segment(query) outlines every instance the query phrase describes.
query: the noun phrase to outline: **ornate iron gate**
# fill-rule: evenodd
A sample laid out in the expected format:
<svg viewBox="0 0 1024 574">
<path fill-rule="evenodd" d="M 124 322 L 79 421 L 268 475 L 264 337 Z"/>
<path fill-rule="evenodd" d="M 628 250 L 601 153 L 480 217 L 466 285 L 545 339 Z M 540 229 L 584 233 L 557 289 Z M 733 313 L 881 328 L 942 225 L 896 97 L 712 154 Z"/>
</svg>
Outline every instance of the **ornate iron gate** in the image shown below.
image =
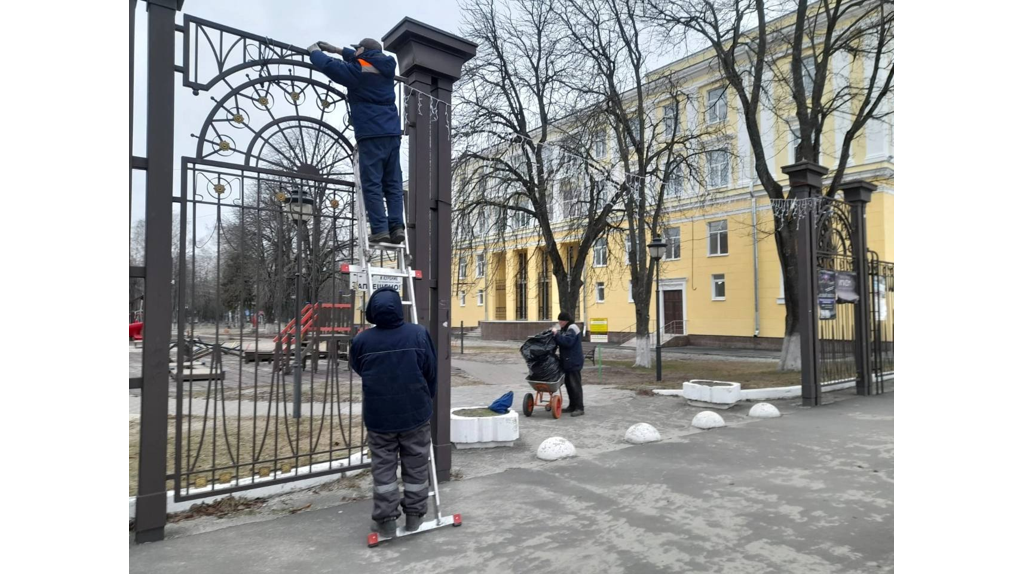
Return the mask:
<svg viewBox="0 0 1024 574">
<path fill-rule="evenodd" d="M 194 157 L 181 158 L 175 387 L 176 395 L 174 493 L 179 501 L 366 467 L 365 434 L 358 406 L 360 399 L 345 361 L 351 332 L 354 295 L 339 270 L 342 262 L 351 261 L 354 242 L 352 151 L 345 94 L 333 84 L 315 77 L 306 50 L 185 15 L 183 48 L 184 84 L 196 94 L 210 92 L 213 104 L 198 134 Z"/>
</svg>

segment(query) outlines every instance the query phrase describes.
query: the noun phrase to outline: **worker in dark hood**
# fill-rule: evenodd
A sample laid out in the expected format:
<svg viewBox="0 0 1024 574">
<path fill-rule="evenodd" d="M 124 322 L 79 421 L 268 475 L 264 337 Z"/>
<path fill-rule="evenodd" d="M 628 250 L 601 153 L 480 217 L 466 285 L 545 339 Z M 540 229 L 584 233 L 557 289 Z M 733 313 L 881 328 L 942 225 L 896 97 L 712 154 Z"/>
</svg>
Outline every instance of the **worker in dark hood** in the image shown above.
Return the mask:
<svg viewBox="0 0 1024 574">
<path fill-rule="evenodd" d="M 339 49 L 325 42 L 319 42 L 309 47 L 311 64 L 329 78 L 348 88 L 347 94 L 358 150 L 360 182 L 370 225 L 370 243 L 388 242 L 400 245 L 405 239 L 402 176 L 399 153 L 402 131 L 394 90 L 396 61 L 382 52 L 381 43 L 367 37 L 351 48 Z M 325 55 L 324 50 L 341 54 L 342 60 Z"/>
<path fill-rule="evenodd" d="M 350 368 L 362 378 L 363 418 L 368 434 L 374 488 L 372 517 L 375 531 L 387 538 L 396 534 L 400 502 L 406 518 L 406 532 L 417 530 L 427 509 L 429 479 L 430 419 L 437 386 L 435 349 L 428 331 L 422 326 L 404 322 L 402 302 L 398 292 L 389 287 L 382 287 L 373 293 L 366 307 L 366 320 L 376 326 L 358 334 L 351 343 Z M 404 497 L 399 491 L 397 471 L 400 460 Z"/>
</svg>

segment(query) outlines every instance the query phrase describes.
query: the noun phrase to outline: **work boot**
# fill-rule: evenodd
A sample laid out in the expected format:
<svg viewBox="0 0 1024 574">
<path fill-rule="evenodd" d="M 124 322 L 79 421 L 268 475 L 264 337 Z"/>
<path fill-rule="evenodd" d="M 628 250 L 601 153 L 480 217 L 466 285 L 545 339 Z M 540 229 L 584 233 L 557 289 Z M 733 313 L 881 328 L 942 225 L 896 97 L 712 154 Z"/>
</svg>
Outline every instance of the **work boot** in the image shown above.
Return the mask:
<svg viewBox="0 0 1024 574">
<path fill-rule="evenodd" d="M 387 232 L 381 232 L 370 235 L 368 239 L 369 243 L 381 243 L 385 242 L 390 241 L 390 234 Z"/>
<path fill-rule="evenodd" d="M 391 518 L 381 521 L 373 521 L 372 530 L 380 535 L 380 536 L 388 538 L 395 537 L 397 532 L 397 523 L 395 518 Z"/>
<path fill-rule="evenodd" d="M 585 408 L 578 408 L 571 412 L 570 416 L 573 417 L 583 416 L 585 414 L 584 409 Z"/>
<path fill-rule="evenodd" d="M 407 514 L 405 528 L 406 532 L 412 532 L 417 531 L 421 524 L 423 519 L 422 515 Z"/>
<path fill-rule="evenodd" d="M 563 407 L 562 412 L 564 414 L 568 413 L 570 414 L 577 410 L 575 406 L 574 406 Z"/>
<path fill-rule="evenodd" d="M 404 226 L 395 228 L 390 231 L 390 241 L 392 244 L 401 245 L 405 240 L 405 230 Z"/>
</svg>

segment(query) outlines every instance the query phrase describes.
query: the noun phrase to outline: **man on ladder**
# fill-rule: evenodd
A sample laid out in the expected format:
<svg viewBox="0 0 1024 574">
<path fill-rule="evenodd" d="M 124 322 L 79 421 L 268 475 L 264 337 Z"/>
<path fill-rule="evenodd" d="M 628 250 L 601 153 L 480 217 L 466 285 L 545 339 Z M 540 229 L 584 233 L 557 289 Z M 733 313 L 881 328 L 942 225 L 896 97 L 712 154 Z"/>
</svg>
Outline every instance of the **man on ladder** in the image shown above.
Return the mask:
<svg viewBox="0 0 1024 574">
<path fill-rule="evenodd" d="M 373 530 L 385 538 L 396 537 L 400 501 L 406 517 L 404 533 L 417 532 L 427 510 L 430 482 L 430 465 L 432 401 L 437 389 L 436 353 L 428 331 L 423 326 L 404 322 L 402 299 L 392 287 L 382 287 L 374 292 L 367 305 L 366 320 L 377 327 L 360 332 L 351 343 L 350 368 L 362 378 L 363 417 L 368 433 L 374 487 Z M 397 473 L 400 458 L 405 497 L 400 496 Z"/>
<path fill-rule="evenodd" d="M 395 81 L 396 61 L 383 53 L 379 41 L 367 38 L 349 48 L 338 49 L 327 42 L 318 42 L 309 47 L 311 64 L 329 78 L 347 87 L 352 123 L 358 148 L 358 168 L 364 201 L 370 224 L 369 243 L 401 244 L 405 238 L 405 227 L 403 217 L 403 178 L 400 163 L 401 124 L 395 101 Z M 324 51 L 342 54 L 342 60 L 330 57 Z"/>
</svg>

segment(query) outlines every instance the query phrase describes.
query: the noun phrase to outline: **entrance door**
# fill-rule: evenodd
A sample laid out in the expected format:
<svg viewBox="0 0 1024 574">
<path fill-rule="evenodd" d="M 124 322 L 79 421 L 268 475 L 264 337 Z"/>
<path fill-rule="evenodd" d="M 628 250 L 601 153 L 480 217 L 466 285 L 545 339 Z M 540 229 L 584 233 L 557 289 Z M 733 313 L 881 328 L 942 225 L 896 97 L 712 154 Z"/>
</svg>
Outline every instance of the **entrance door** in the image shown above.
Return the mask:
<svg viewBox="0 0 1024 574">
<path fill-rule="evenodd" d="M 683 322 L 684 317 L 683 304 L 683 290 L 668 290 L 662 292 L 663 296 L 664 312 L 664 331 L 666 335 L 679 334 L 684 334 L 685 326 Z"/>
</svg>

